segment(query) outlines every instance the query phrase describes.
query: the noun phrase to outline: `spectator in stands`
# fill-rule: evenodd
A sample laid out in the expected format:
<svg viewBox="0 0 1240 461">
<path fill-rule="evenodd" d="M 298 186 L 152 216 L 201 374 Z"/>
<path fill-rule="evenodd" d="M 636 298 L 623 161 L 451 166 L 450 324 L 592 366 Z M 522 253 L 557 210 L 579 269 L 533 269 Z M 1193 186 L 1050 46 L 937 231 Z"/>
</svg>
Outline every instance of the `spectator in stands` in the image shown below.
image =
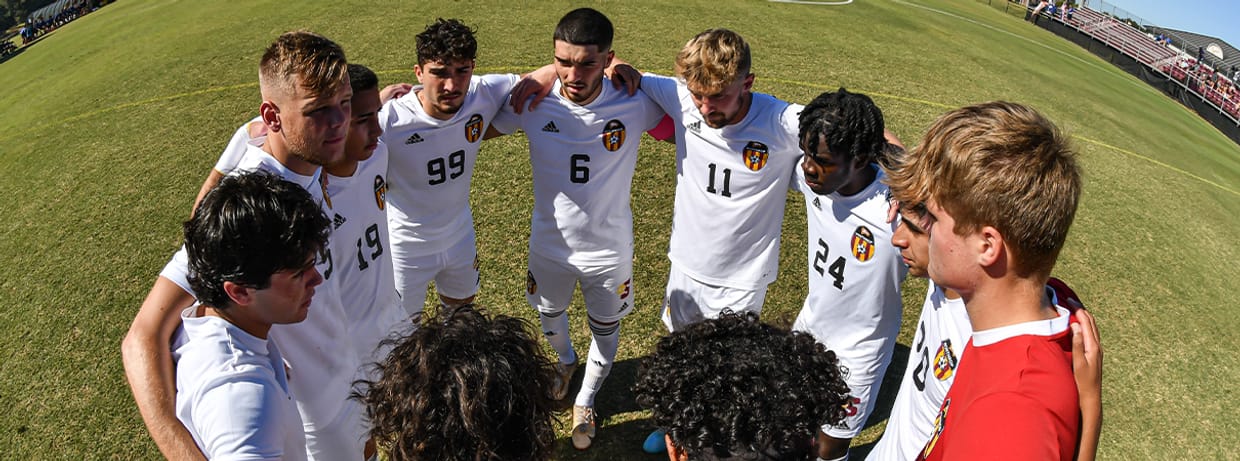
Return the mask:
<svg viewBox="0 0 1240 461">
<path fill-rule="evenodd" d="M 1072 20 L 1074 14 L 1076 10 L 1075 5 L 1067 4 L 1066 1 L 1063 10 L 1063 17 L 1062 19 L 1066 22 Z"/>
<path fill-rule="evenodd" d="M 1038 4 L 1030 14 L 1028 20 L 1036 23 L 1037 16 L 1045 9 L 1050 6 L 1050 2 L 1047 0 L 1040 0 Z"/>
</svg>

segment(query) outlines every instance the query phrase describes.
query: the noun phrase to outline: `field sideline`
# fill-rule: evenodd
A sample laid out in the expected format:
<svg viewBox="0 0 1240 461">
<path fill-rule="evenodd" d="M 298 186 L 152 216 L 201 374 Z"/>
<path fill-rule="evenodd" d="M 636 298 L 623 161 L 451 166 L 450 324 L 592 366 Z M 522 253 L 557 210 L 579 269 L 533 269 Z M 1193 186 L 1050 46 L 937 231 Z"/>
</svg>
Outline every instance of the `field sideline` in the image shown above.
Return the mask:
<svg viewBox="0 0 1240 461">
<path fill-rule="evenodd" d="M 156 273 L 179 244 L 179 228 L 203 179 L 235 127 L 251 117 L 259 103 L 255 74 L 261 50 L 282 31 L 306 27 L 342 43 L 350 59 L 378 70 L 383 84 L 413 81 L 413 36 L 435 17 L 457 17 L 478 29 L 480 72 L 523 72 L 551 61 L 551 31 L 561 15 L 581 2 L 307 2 L 291 9 L 280 2 L 191 2 L 123 0 L 60 29 L 0 66 L 0 245 L 0 408 L 0 459 L 158 459 L 126 387 L 118 345 Z M 950 108 L 993 99 L 1013 100 L 1037 107 L 1073 136 L 1085 173 L 1086 191 L 1056 275 L 1070 282 L 1099 318 L 1106 354 L 1101 459 L 1240 458 L 1240 394 L 1238 293 L 1240 248 L 1240 148 L 1184 107 L 1072 44 L 979 2 L 967 0 L 862 0 L 830 7 L 748 0 L 635 1 L 590 3 L 617 24 L 616 54 L 641 69 L 667 74 L 683 41 L 707 27 L 727 27 L 742 33 L 753 47 L 756 89 L 799 104 L 838 86 L 872 95 L 886 115 L 888 127 L 912 146 L 935 117 Z M 672 145 L 646 141 L 634 180 L 636 310 L 624 323 L 619 361 L 599 397 L 598 409 L 604 418 L 591 451 L 574 452 L 563 429 L 557 459 L 656 460 L 638 448 L 650 426 L 627 392 L 639 363 L 664 331 L 656 316 L 667 274 L 666 250 L 675 177 Z M 521 134 L 487 142 L 479 158 L 472 199 L 484 274 L 480 302 L 493 310 L 536 319 L 521 295 L 532 198 L 525 138 Z M 805 209 L 800 197 L 788 195 L 779 278 L 770 288 L 764 319 L 790 324 L 805 294 Z M 906 284 L 904 328 L 889 378 L 900 375 L 926 283 L 910 279 Z M 588 331 L 579 305 L 572 312 L 577 349 L 587 346 Z M 856 442 L 863 447 L 882 434 L 882 415 Z"/>
</svg>

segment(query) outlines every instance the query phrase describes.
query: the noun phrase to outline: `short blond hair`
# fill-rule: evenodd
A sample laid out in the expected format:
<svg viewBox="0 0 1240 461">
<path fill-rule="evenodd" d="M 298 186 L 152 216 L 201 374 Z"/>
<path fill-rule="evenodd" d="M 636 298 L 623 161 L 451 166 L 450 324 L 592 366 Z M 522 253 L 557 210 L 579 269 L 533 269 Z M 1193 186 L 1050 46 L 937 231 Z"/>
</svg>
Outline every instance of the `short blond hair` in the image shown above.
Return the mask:
<svg viewBox="0 0 1240 461">
<path fill-rule="evenodd" d="M 749 44 L 738 34 L 728 29 L 708 29 L 689 40 L 677 56 L 675 64 L 675 74 L 684 80 L 690 91 L 703 94 L 717 94 L 726 87 L 749 74 L 751 61 Z"/>
<path fill-rule="evenodd" d="M 299 84 L 316 96 L 335 92 L 348 81 L 347 63 L 344 52 L 340 46 L 327 38 L 309 31 L 299 30 L 284 33 L 267 48 L 260 62 L 260 88 L 266 96 L 273 91 L 290 94 L 295 86 Z"/>
<path fill-rule="evenodd" d="M 989 102 L 954 110 L 940 117 L 929 129 L 922 142 L 893 164 L 887 176 L 893 199 L 910 205 L 934 201 L 954 218 L 956 235 L 975 232 L 986 226 L 996 227 L 1012 252 L 1018 277 L 1049 276 L 1065 240 L 1077 207 L 1082 186 L 1079 169 L 1067 139 L 1053 123 L 1031 108 L 1010 102 Z"/>
</svg>

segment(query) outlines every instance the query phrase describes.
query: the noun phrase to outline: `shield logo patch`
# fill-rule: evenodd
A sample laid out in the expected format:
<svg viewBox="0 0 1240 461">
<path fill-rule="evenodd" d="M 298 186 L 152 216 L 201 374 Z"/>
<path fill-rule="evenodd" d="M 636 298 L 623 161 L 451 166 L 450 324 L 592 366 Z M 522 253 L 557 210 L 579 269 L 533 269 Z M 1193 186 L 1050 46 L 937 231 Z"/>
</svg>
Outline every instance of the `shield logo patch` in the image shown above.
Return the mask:
<svg viewBox="0 0 1240 461">
<path fill-rule="evenodd" d="M 855 258 L 860 262 L 865 262 L 869 260 L 873 257 L 875 248 L 874 236 L 870 230 L 864 226 L 860 226 L 855 231 L 851 240 L 851 251 Z"/>
<path fill-rule="evenodd" d="M 385 209 L 387 185 L 382 175 L 376 175 L 374 181 L 374 193 L 377 206 L 380 211 Z"/>
<path fill-rule="evenodd" d="M 618 120 L 611 120 L 606 123 L 602 136 L 602 142 L 605 148 L 609 151 L 615 151 L 621 148 L 625 140 L 626 134 L 625 126 Z"/>
<path fill-rule="evenodd" d="M 769 150 L 765 144 L 751 140 L 746 146 L 742 154 L 745 165 L 752 171 L 759 171 L 765 164 L 767 160 Z"/>
<path fill-rule="evenodd" d="M 467 141 L 471 143 L 476 142 L 481 138 L 483 131 L 483 117 L 479 114 L 475 114 L 470 117 L 465 126 L 465 137 Z"/>
</svg>

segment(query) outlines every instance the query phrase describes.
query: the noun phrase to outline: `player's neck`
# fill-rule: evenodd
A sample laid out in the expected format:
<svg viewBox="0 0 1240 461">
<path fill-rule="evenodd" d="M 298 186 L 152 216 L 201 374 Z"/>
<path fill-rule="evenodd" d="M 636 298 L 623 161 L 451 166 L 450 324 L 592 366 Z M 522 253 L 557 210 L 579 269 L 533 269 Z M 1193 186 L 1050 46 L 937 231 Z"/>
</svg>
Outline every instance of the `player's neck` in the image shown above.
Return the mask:
<svg viewBox="0 0 1240 461">
<path fill-rule="evenodd" d="M 843 197 L 849 197 L 857 194 L 861 192 L 871 185 L 877 177 L 877 171 L 875 165 L 866 165 L 856 173 L 852 179 L 844 186 L 836 191 Z"/>
<path fill-rule="evenodd" d="M 1003 277 L 986 280 L 977 285 L 976 289 L 969 293 L 961 293 L 974 331 L 982 331 L 1016 324 L 1056 318 L 1058 313 L 1045 294 L 1045 280 L 1039 281 L 1035 278 L 1011 277 Z"/>
<path fill-rule="evenodd" d="M 283 138 L 282 133 L 271 133 L 262 147 L 263 150 L 270 154 L 273 158 L 290 171 L 303 176 L 313 176 L 319 166 L 308 161 L 292 153 L 287 147 Z"/>
<path fill-rule="evenodd" d="M 734 117 L 726 125 L 733 125 L 738 124 L 745 119 L 752 104 L 753 94 L 751 91 L 746 91 L 742 94 L 741 101 L 741 106 Z"/>
<path fill-rule="evenodd" d="M 203 310 L 202 315 L 221 318 L 251 335 L 266 340 L 272 324 L 265 323 L 251 318 L 242 311 L 240 307 L 234 306 L 227 309 L 219 309 L 207 306 Z"/>
<path fill-rule="evenodd" d="M 353 176 L 356 172 L 360 162 L 350 160 L 346 159 L 324 168 L 327 173 L 338 178 L 348 178 Z"/>
</svg>

